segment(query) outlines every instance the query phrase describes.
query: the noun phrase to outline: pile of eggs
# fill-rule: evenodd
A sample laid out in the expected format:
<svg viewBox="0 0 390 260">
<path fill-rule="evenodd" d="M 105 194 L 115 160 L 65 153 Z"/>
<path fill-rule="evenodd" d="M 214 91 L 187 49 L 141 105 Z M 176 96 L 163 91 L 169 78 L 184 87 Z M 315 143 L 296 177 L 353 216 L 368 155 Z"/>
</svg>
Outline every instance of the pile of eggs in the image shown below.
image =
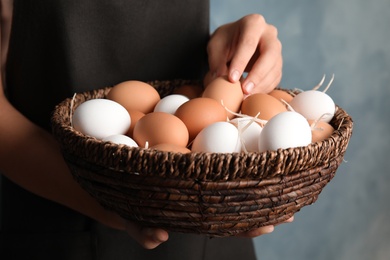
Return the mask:
<svg viewBox="0 0 390 260">
<path fill-rule="evenodd" d="M 334 115 L 336 106 L 332 99 L 325 92 L 314 89 L 293 94 L 280 89 L 276 89 L 267 94 L 258 93 L 245 96 L 242 91 L 240 82 L 232 83 L 225 77 L 218 77 L 206 85 L 204 89 L 198 86 L 183 86 L 176 89 L 174 93 L 162 98 L 154 87 L 145 82 L 133 80 L 122 82 L 112 87 L 105 98 L 85 101 L 76 108 L 72 117 L 72 125 L 75 130 L 101 140 L 136 147 L 184 153 L 194 152 L 232 153 L 237 152 L 258 152 L 304 146 L 327 138 L 333 133 L 334 129 L 329 123 Z"/>
</svg>

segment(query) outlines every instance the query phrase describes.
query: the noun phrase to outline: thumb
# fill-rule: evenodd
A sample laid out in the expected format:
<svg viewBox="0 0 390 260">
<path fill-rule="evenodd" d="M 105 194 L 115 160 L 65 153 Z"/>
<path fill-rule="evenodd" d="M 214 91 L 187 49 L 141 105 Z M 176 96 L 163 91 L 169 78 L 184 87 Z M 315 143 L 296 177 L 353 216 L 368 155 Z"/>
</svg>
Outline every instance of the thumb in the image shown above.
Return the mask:
<svg viewBox="0 0 390 260">
<path fill-rule="evenodd" d="M 168 240 L 169 236 L 168 232 L 162 229 L 158 228 L 154 228 L 144 227 L 137 224 L 133 222 L 129 222 L 127 221 L 125 227 L 126 225 L 126 230 L 129 235 L 143 247 L 146 249 L 153 249 L 157 247 L 164 242 Z"/>
</svg>

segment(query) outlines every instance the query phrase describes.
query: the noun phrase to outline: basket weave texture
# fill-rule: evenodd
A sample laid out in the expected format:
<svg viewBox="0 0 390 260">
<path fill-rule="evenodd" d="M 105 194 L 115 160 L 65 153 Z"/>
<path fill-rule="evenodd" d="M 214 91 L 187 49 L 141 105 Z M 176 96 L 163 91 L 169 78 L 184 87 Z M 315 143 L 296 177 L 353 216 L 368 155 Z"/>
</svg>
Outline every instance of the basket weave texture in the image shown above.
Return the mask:
<svg viewBox="0 0 390 260">
<path fill-rule="evenodd" d="M 73 98 L 68 98 L 56 106 L 52 118 L 53 133 L 60 144 L 63 155 L 75 179 L 106 208 L 115 211 L 125 219 L 136 221 L 145 226 L 165 228 L 170 231 L 203 234 L 213 237 L 231 236 L 263 226 L 280 223 L 288 219 L 302 208 L 315 202 L 323 189 L 334 176 L 338 167 L 341 163 L 352 134 L 353 122 L 351 118 L 344 110 L 337 106 L 336 113 L 331 123 L 335 130 L 329 139 L 303 147 L 284 149 L 259 153 L 193 153 L 183 154 L 139 148 L 133 148 L 102 141 L 82 134 L 71 127 L 71 117 L 76 107 L 88 99 L 105 98 L 111 87 L 76 94 Z M 156 87 L 162 97 L 171 93 L 174 88 L 190 82 L 181 80 L 147 82 Z"/>
</svg>

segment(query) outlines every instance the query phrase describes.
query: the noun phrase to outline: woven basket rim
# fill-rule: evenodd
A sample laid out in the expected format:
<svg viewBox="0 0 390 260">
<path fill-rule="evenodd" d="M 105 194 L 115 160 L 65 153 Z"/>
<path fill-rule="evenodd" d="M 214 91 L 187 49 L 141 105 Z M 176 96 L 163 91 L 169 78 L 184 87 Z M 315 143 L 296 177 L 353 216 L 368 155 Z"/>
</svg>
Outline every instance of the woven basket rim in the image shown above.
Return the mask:
<svg viewBox="0 0 390 260">
<path fill-rule="evenodd" d="M 328 163 L 337 157 L 343 156 L 345 152 L 352 133 L 353 123 L 352 118 L 340 107 L 336 105 L 336 112 L 331 124 L 335 129 L 331 136 L 323 141 L 310 144 L 304 147 L 281 149 L 275 151 L 238 153 L 223 153 L 193 152 L 185 154 L 119 145 L 97 139 L 83 134 L 73 129 L 70 122 L 72 102 L 74 102 L 73 109 L 86 100 L 94 98 L 105 98 L 111 87 L 75 94 L 74 98 L 67 98 L 55 107 L 52 119 L 53 132 L 60 144 L 64 154 L 69 154 L 100 166 L 110 168 L 116 171 L 140 174 L 147 174 L 171 177 L 177 177 L 204 180 L 219 180 L 254 179 L 271 177 L 279 175 L 287 175 L 293 172 L 305 170 L 319 165 Z M 218 169 L 224 168 L 224 172 L 216 172 L 215 167 L 209 167 L 212 165 L 219 165 Z M 148 82 L 154 84 L 161 81 Z M 83 150 L 82 147 L 89 147 Z M 150 173 L 150 169 L 155 170 Z M 236 171 L 237 167 L 241 169 Z M 258 165 L 266 165 L 261 167 Z"/>
<path fill-rule="evenodd" d="M 111 87 L 76 94 L 73 98 L 67 98 L 56 106 L 52 118 L 53 134 L 58 141 L 65 159 L 73 175 L 80 185 L 101 203 L 106 208 L 114 211 L 124 218 L 146 226 L 164 228 L 171 231 L 205 234 L 212 237 L 223 237 L 233 235 L 266 225 L 274 225 L 287 219 L 302 208 L 315 202 L 325 185 L 333 178 L 346 150 L 352 133 L 353 125 L 352 118 L 338 105 L 331 124 L 335 129 L 331 136 L 324 141 L 312 143 L 305 147 L 282 149 L 275 151 L 239 153 L 189 153 L 185 154 L 124 146 L 99 140 L 76 131 L 71 127 L 70 119 L 75 108 L 84 101 L 93 98 L 104 98 Z M 171 93 L 174 87 L 193 81 L 177 80 L 147 82 L 156 87 L 162 96 Z"/>
</svg>

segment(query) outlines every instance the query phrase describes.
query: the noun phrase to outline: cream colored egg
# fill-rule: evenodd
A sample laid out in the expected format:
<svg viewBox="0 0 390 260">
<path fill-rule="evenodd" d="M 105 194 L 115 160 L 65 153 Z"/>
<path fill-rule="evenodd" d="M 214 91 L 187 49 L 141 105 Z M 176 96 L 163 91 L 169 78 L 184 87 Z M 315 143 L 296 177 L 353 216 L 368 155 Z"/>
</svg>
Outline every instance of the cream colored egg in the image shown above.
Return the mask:
<svg viewBox="0 0 390 260">
<path fill-rule="evenodd" d="M 120 134 L 125 134 L 129 129 L 131 122 L 130 115 L 124 107 L 118 103 L 107 99 L 92 99 L 80 104 L 76 109 L 72 117 L 72 125 L 74 129 L 84 134 L 101 139 L 111 135 Z"/>
<path fill-rule="evenodd" d="M 237 118 L 234 118 L 229 122 L 236 126 L 239 132 L 241 143 L 242 151 L 245 152 L 257 152 L 258 150 L 258 142 L 262 128 L 252 117 L 241 117 Z"/>
<path fill-rule="evenodd" d="M 189 101 L 189 98 L 183 95 L 176 94 L 172 94 L 167 96 L 166 96 L 159 101 L 156 105 L 154 109 L 154 112 L 163 112 L 171 114 L 175 114 L 176 111 L 178 107 L 179 107 L 186 102 Z"/>
<path fill-rule="evenodd" d="M 290 104 L 293 109 L 297 112 L 303 115 L 306 119 L 311 120 L 320 120 L 329 123 L 333 117 L 335 113 L 336 106 L 333 100 L 330 96 L 323 92 L 315 90 L 308 90 L 310 91 L 305 91 L 298 94 L 291 100 Z"/>
<path fill-rule="evenodd" d="M 116 144 L 121 145 L 126 145 L 130 147 L 138 147 L 138 144 L 131 138 L 125 135 L 118 134 L 116 135 L 111 135 L 104 138 L 103 137 L 103 141 L 109 141 Z"/>
<path fill-rule="evenodd" d="M 228 153 L 239 152 L 241 151 L 241 144 L 239 135 L 238 130 L 234 125 L 228 122 L 217 122 L 208 126 L 201 131 L 196 137 L 193 142 L 192 146 L 191 151 L 196 152 Z"/>
<path fill-rule="evenodd" d="M 260 135 L 259 141 L 258 143 L 259 147 L 259 151 L 262 152 L 269 150 L 273 151 L 279 149 L 284 149 L 297 147 L 306 146 L 311 143 L 311 129 L 309 124 L 307 120 L 300 114 L 296 112 L 290 111 L 280 113 L 269 120 L 265 125 Z"/>
</svg>

